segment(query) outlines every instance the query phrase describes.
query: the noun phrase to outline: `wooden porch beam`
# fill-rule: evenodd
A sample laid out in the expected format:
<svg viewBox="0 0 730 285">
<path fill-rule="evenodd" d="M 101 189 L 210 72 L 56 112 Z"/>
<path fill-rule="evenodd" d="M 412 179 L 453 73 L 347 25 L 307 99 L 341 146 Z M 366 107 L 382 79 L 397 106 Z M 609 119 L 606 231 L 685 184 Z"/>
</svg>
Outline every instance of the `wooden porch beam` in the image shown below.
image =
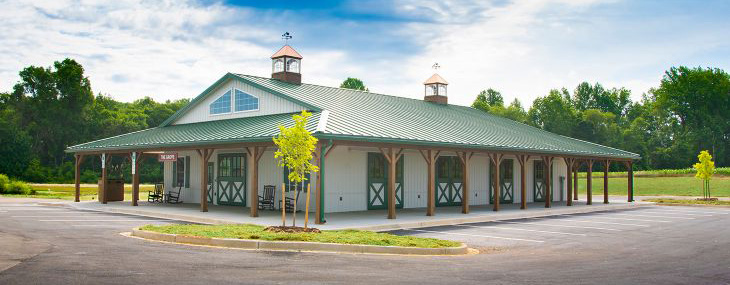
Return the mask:
<svg viewBox="0 0 730 285">
<path fill-rule="evenodd" d="M 573 197 L 573 175 L 572 175 L 574 167 L 575 161 L 575 159 L 571 158 L 563 158 L 566 164 L 567 174 L 567 194 L 566 205 L 568 206 L 572 206 Z"/>
<path fill-rule="evenodd" d="M 592 173 L 593 165 L 595 161 L 591 159 L 587 159 L 589 160 L 586 160 L 587 166 L 587 178 L 586 189 L 587 201 L 587 205 L 592 205 Z"/>
<path fill-rule="evenodd" d="M 204 149 L 198 149 L 196 150 L 200 158 L 201 162 L 200 169 L 201 178 L 200 199 L 200 212 L 208 212 L 208 204 L 207 200 L 208 192 L 208 186 L 207 163 L 213 152 L 213 149 L 202 148 Z"/>
<path fill-rule="evenodd" d="M 474 152 L 461 152 L 457 154 L 461 162 L 463 171 L 462 194 L 462 214 L 468 214 L 470 210 L 469 207 L 470 193 L 469 170 L 469 162 Z"/>
<path fill-rule="evenodd" d="M 625 162 L 625 163 L 627 170 L 628 185 L 627 190 L 627 201 L 630 202 L 634 202 L 634 189 L 633 184 L 634 180 L 633 169 L 633 161 L 627 161 L 629 162 Z"/>
<path fill-rule="evenodd" d="M 524 210 L 525 209 L 527 208 L 526 201 L 526 195 L 527 197 L 526 190 L 526 170 L 525 166 L 530 158 L 530 155 L 517 155 L 517 160 L 520 165 L 521 183 L 521 192 L 520 190 L 521 196 L 521 202 L 520 209 Z"/>
<path fill-rule="evenodd" d="M 264 146 L 253 146 L 244 148 L 249 154 L 251 158 L 252 180 L 250 184 L 251 185 L 250 198 L 250 217 L 258 217 L 258 206 L 259 200 L 258 189 L 259 163 L 260 159 L 265 151 L 266 147 Z"/>
<path fill-rule="evenodd" d="M 129 154 L 130 161 L 134 164 L 134 168 L 132 170 L 132 206 L 138 206 L 139 194 L 139 174 L 141 165 L 143 160 L 142 156 L 143 152 L 133 152 Z"/>
<path fill-rule="evenodd" d="M 550 208 L 553 199 L 552 194 L 552 174 L 553 176 L 552 169 L 552 164 L 555 157 L 547 156 L 543 156 L 542 159 L 545 165 L 545 181 L 546 179 L 545 186 L 545 208 Z"/>
</svg>

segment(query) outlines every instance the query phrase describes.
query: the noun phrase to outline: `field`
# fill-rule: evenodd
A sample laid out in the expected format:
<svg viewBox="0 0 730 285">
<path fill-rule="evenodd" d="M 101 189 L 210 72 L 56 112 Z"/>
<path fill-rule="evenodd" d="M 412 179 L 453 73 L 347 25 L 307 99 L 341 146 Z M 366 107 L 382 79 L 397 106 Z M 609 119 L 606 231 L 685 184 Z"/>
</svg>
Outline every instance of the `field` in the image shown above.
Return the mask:
<svg viewBox="0 0 730 285">
<path fill-rule="evenodd" d="M 16 195 L 4 194 L 3 197 L 26 197 L 50 199 L 56 199 L 73 200 L 75 192 L 75 185 L 59 184 L 31 184 L 32 189 L 36 192 L 32 195 Z M 89 184 L 82 184 L 80 189 L 81 193 L 80 198 L 82 200 L 93 200 L 97 198 L 97 186 Z M 142 184 L 140 187 L 140 200 L 146 200 L 148 191 L 152 191 L 155 185 L 148 185 Z M 130 201 L 132 197 L 132 184 L 125 184 L 125 201 Z"/>
<path fill-rule="evenodd" d="M 702 196 L 702 181 L 693 177 L 682 176 L 678 177 L 634 177 L 634 196 Z M 710 182 L 711 193 L 713 197 L 730 197 L 730 177 L 715 176 Z M 628 179 L 624 177 L 613 178 L 609 177 L 609 195 L 618 195 L 623 196 L 627 195 L 627 187 Z M 603 177 L 593 177 L 593 194 L 596 195 L 603 193 Z M 579 178 L 579 193 L 585 195 L 586 183 L 586 178 Z"/>
</svg>

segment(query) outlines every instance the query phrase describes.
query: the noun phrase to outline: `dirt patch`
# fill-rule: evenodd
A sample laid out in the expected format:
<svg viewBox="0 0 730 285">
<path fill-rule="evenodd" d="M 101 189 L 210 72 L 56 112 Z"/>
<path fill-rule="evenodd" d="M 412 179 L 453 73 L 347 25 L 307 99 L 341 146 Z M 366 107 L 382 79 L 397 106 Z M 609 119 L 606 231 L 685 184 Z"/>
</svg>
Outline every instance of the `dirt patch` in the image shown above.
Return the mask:
<svg viewBox="0 0 730 285">
<path fill-rule="evenodd" d="M 264 230 L 268 232 L 273 232 L 278 233 L 282 232 L 289 233 L 304 233 L 302 232 L 311 233 L 321 233 L 320 229 L 314 228 L 295 227 L 291 226 L 270 226 L 264 229 Z"/>
</svg>

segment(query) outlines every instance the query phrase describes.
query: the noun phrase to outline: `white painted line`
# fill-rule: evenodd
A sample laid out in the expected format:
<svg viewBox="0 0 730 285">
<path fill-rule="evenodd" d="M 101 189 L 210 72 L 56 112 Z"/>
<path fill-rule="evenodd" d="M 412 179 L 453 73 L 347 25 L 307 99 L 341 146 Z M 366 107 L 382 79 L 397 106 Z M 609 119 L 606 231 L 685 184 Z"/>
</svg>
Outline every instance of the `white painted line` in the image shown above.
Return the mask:
<svg viewBox="0 0 730 285">
<path fill-rule="evenodd" d="M 709 214 L 696 214 L 671 212 L 657 211 L 642 211 L 639 213 L 653 214 L 657 214 L 666 215 L 664 214 L 679 216 L 686 216 L 705 217 L 710 217 L 715 215 Z"/>
<path fill-rule="evenodd" d="M 119 227 L 119 225 L 72 225 L 70 226 L 77 227 Z"/>
<path fill-rule="evenodd" d="M 575 222 L 594 223 L 602 224 L 617 225 L 630 226 L 645 227 L 649 227 L 649 225 L 637 224 L 618 223 L 614 222 L 605 222 L 588 220 L 582 219 L 584 220 L 576 219 L 561 219 L 541 218 L 535 218 L 537 219 L 541 219 L 560 222 L 561 221 Z"/>
<path fill-rule="evenodd" d="M 609 217 L 599 216 L 601 217 L 595 216 L 597 217 L 592 217 L 590 218 L 597 219 L 604 219 L 621 220 L 634 221 L 651 222 L 655 222 L 668 223 L 673 221 L 655 220 L 641 219 L 625 218 Z"/>
<path fill-rule="evenodd" d="M 606 228 L 598 227 L 582 226 L 564 225 L 552 224 L 548 224 L 529 222 L 515 222 L 499 221 L 494 222 L 496 223 L 500 223 L 519 224 L 529 224 L 545 226 L 564 227 L 574 228 L 595 229 L 599 230 L 616 231 L 621 231 L 623 230 L 617 229 Z"/>
<path fill-rule="evenodd" d="M 521 241 L 532 242 L 541 243 L 545 241 L 516 238 L 500 237 L 497 236 L 481 235 L 468 234 L 460 233 L 447 232 L 437 231 L 419 230 L 413 229 L 409 229 L 406 231 L 413 231 L 431 233 L 436 233 L 450 235 L 459 235 L 468 236 L 479 237 L 488 238 L 499 239 L 512 240 Z"/>
<path fill-rule="evenodd" d="M 9 216 L 12 218 L 63 218 L 84 217 L 97 218 L 100 217 L 112 217 L 114 216 L 98 215 L 47 215 L 21 215 L 19 216 Z"/>
<path fill-rule="evenodd" d="M 122 219 L 55 219 L 53 220 L 39 220 L 37 221 L 44 222 L 146 222 L 165 221 L 165 220 L 137 219 L 130 219 L 126 220 Z"/>
<path fill-rule="evenodd" d="M 651 210 L 656 210 L 664 212 L 672 212 L 687 213 L 691 213 L 710 214 L 723 214 L 725 215 L 730 214 L 730 213 L 723 211 L 700 211 L 686 210 L 662 209 L 656 208 L 658 209 L 653 209 Z"/>
<path fill-rule="evenodd" d="M 537 232 L 541 233 L 558 234 L 568 235 L 581 236 L 586 236 L 586 234 L 585 234 L 568 233 L 564 232 L 544 231 L 540 230 L 524 229 L 507 227 L 493 226 L 481 226 L 461 225 L 456 225 L 454 226 L 470 227 L 474 228 L 495 229 L 513 230 L 524 231 Z"/>
<path fill-rule="evenodd" d="M 651 215 L 631 214 L 611 213 L 610 215 L 629 216 L 634 217 L 638 217 L 657 218 L 661 218 L 680 219 L 685 219 L 692 220 L 690 219 L 695 219 L 697 218 L 687 217 L 679 217 L 661 216 Z"/>
</svg>

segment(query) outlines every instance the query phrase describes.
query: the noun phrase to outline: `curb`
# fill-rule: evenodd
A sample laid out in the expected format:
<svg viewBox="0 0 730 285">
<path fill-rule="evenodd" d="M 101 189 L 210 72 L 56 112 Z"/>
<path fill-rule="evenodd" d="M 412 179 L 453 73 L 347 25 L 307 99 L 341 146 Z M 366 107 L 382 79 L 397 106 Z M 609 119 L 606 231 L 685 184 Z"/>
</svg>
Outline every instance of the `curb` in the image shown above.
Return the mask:
<svg viewBox="0 0 730 285">
<path fill-rule="evenodd" d="M 667 203 L 657 203 L 654 205 L 665 206 L 676 206 L 693 207 L 697 207 L 716 208 L 730 208 L 730 206 L 726 205 L 721 205 L 701 204 L 687 204 Z"/>
<path fill-rule="evenodd" d="M 160 233 L 149 231 L 140 230 L 139 228 L 133 228 L 131 235 L 137 237 L 152 240 L 167 242 L 197 245 L 259 250 L 271 250 L 325 252 L 342 253 L 373 254 L 425 255 L 466 255 L 469 251 L 466 245 L 462 243 L 460 247 L 440 248 L 422 248 L 391 246 L 361 245 L 307 242 L 287 241 L 269 241 L 223 238 L 213 238 Z"/>
</svg>

